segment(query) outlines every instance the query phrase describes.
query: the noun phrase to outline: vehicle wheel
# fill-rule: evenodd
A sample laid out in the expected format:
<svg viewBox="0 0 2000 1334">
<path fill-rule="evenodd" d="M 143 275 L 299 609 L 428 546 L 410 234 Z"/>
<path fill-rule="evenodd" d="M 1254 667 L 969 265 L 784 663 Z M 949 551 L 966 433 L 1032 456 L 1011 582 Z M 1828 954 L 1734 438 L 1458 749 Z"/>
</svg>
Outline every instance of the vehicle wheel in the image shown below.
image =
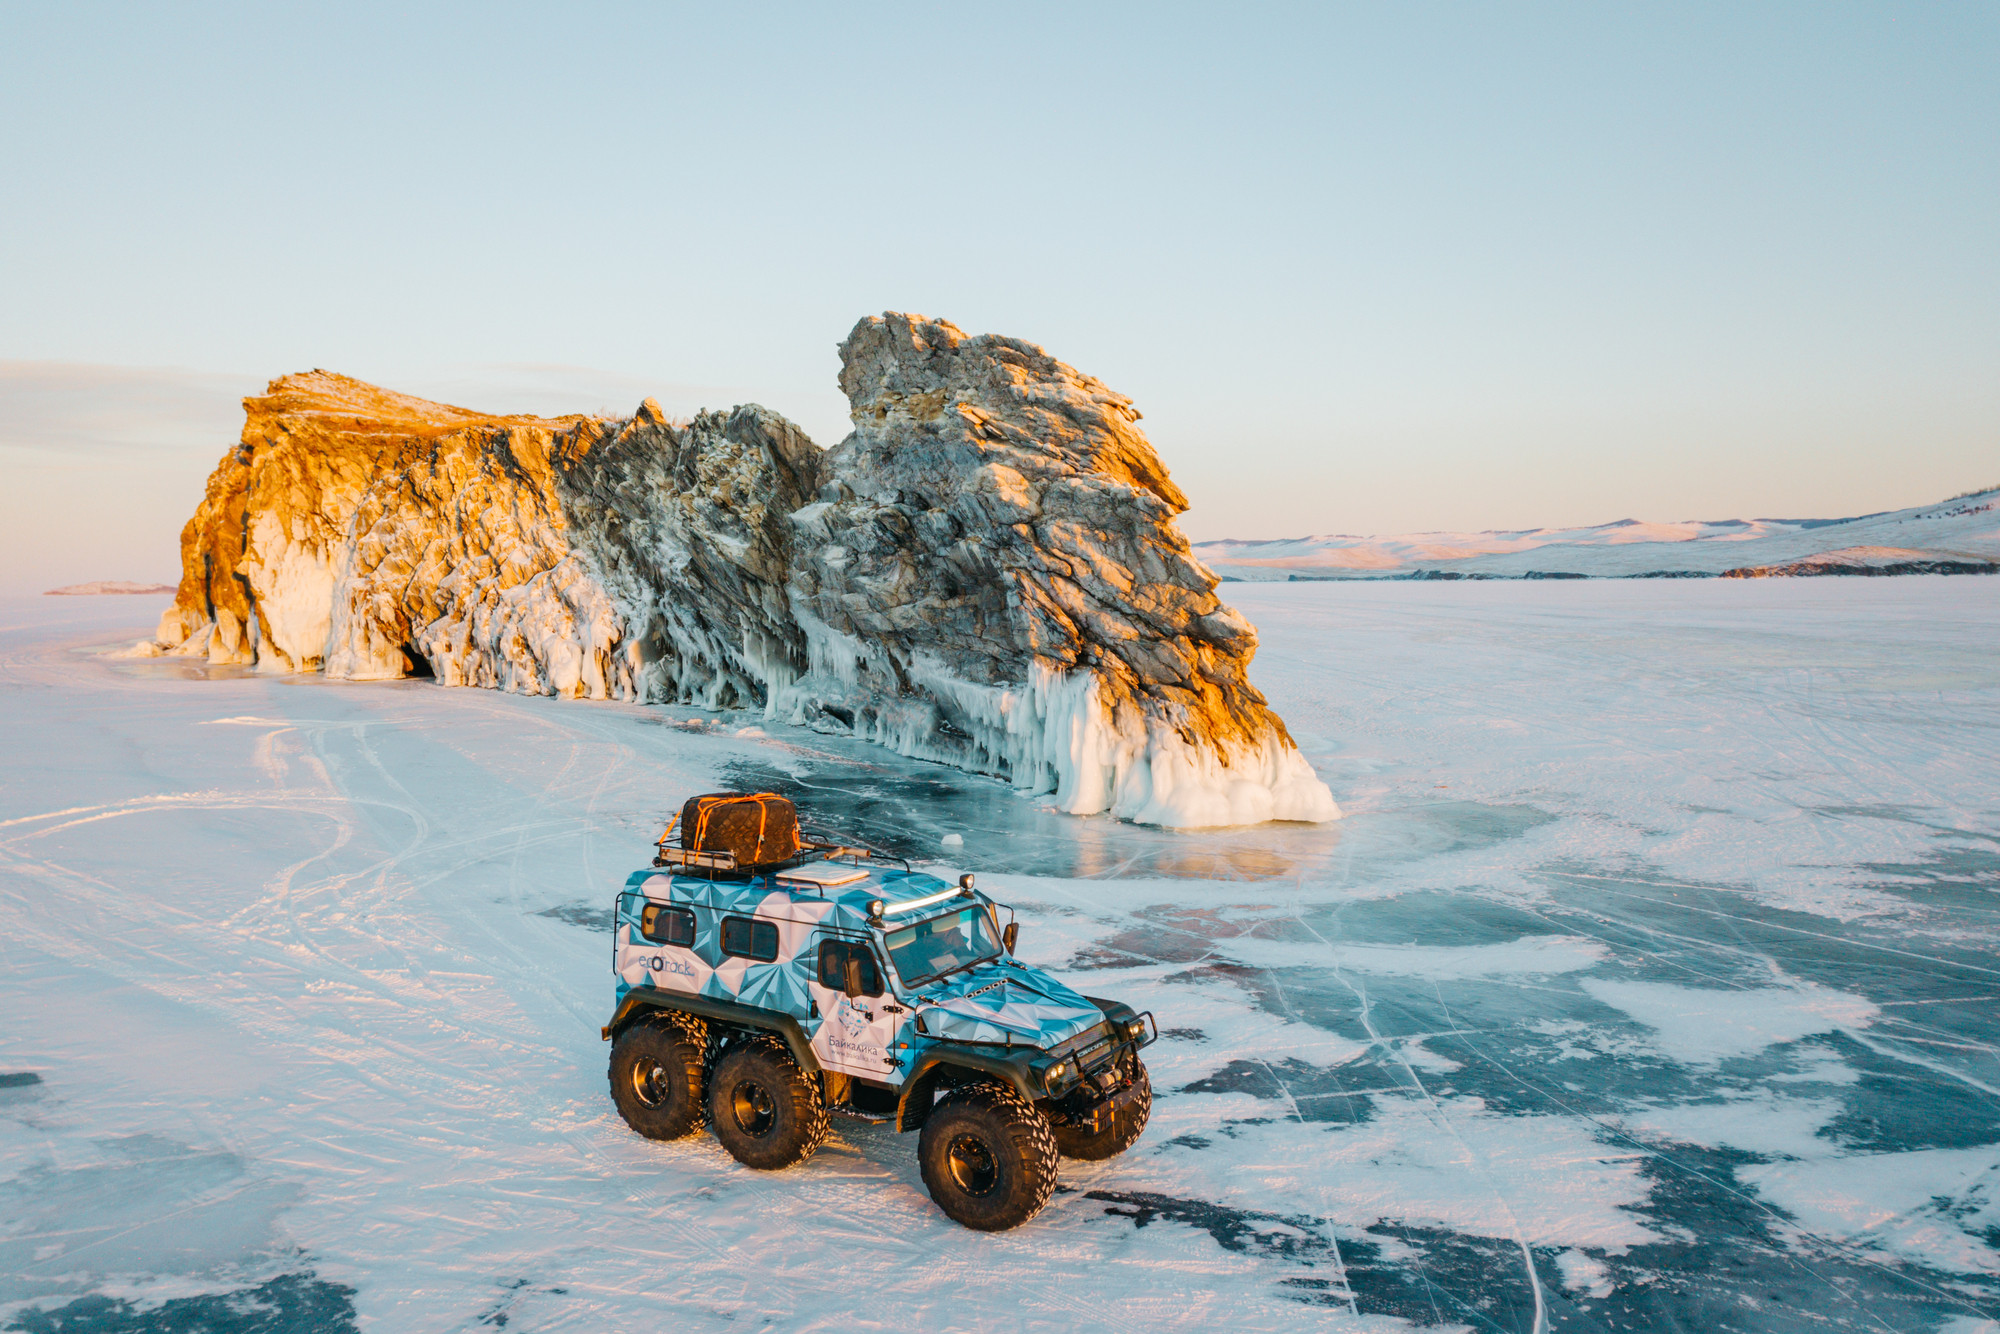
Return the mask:
<svg viewBox="0 0 2000 1334">
<path fill-rule="evenodd" d="M 922 1176 L 935 1203 L 952 1219 L 975 1230 L 1000 1231 L 1021 1225 L 1043 1209 L 1057 1182 L 1058 1151 L 1048 1120 L 1014 1090 L 1001 1085 L 981 1084 L 955 1090 L 930 1111 L 920 1135 L 919 1154 Z"/>
<path fill-rule="evenodd" d="M 717 1139 L 741 1163 L 762 1170 L 780 1169 L 804 1161 L 818 1149 L 831 1130 L 818 1086 L 779 1045 L 769 1042 L 757 1042 L 733 1049 L 716 1064 L 709 1084 L 709 1114 Z"/>
<path fill-rule="evenodd" d="M 705 1044 L 698 1028 L 662 1015 L 632 1024 L 613 1043 L 608 1076 L 614 1103 L 629 1126 L 643 1136 L 664 1141 L 683 1138 L 700 1130 L 704 1122 L 703 1069 Z"/>
<path fill-rule="evenodd" d="M 1110 1124 L 1095 1133 L 1083 1127 L 1067 1123 L 1058 1117 L 1051 1117 L 1053 1134 L 1060 1153 L 1065 1157 L 1085 1161 L 1099 1161 L 1113 1157 L 1127 1150 L 1138 1138 L 1149 1120 L 1152 1095 L 1149 1075 L 1136 1053 L 1125 1057 L 1130 1063 L 1127 1073 L 1128 1082 L 1136 1084 L 1139 1091 L 1133 1101 L 1115 1114 Z"/>
</svg>

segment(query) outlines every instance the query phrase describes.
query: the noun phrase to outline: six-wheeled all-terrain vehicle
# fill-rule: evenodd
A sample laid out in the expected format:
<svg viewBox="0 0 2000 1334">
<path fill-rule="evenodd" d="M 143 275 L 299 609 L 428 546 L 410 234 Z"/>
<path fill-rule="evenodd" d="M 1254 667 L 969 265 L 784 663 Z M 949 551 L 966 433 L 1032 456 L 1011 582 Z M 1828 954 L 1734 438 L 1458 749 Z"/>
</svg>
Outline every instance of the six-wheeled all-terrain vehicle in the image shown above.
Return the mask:
<svg viewBox="0 0 2000 1334">
<path fill-rule="evenodd" d="M 805 1161 L 824 1141 L 831 1111 L 893 1123 L 901 1131 L 918 1130 L 921 1175 L 940 1209 L 969 1228 L 998 1231 L 1024 1223 L 1043 1207 L 1055 1185 L 1058 1156 L 1103 1160 L 1135 1142 L 1149 1115 L 1152 1090 L 1138 1051 L 1158 1036 L 1151 1017 L 1116 1002 L 1081 995 L 1013 957 L 1018 925 L 965 875 L 955 886 L 874 850 L 800 832 L 791 803 L 772 794 L 718 794 L 691 799 L 662 837 L 652 866 L 630 876 L 617 899 L 615 922 L 616 1009 L 602 1036 L 613 1042 L 609 1074 L 612 1097 L 629 1126 L 652 1139 L 680 1139 L 710 1125 L 725 1149 L 747 1166 L 775 1170 Z"/>
</svg>

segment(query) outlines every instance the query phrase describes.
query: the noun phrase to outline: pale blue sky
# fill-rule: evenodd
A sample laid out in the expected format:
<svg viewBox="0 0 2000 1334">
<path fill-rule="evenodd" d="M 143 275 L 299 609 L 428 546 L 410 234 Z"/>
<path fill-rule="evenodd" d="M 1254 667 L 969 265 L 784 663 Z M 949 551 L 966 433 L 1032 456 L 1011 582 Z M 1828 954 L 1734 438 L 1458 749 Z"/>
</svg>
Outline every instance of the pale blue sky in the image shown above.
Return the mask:
<svg viewBox="0 0 2000 1334">
<path fill-rule="evenodd" d="M 1185 525 L 1196 538 L 1848 513 L 1911 504 L 2000 479 L 2000 5 L 761 6 L 123 6 L 8 4 L 0 10 L 0 457 L 9 475 L 1 552 L 18 578 L 171 576 L 173 536 L 235 428 L 237 396 L 286 371 L 321 366 L 490 408 L 629 410 L 646 391 L 680 408 L 756 399 L 793 416 L 826 446 L 846 430 L 832 347 L 861 314 L 905 308 L 1028 338 L 1137 399 L 1156 445 L 1196 504 Z M 25 554 L 81 541 L 110 513 L 118 536 L 56 565 Z"/>
</svg>

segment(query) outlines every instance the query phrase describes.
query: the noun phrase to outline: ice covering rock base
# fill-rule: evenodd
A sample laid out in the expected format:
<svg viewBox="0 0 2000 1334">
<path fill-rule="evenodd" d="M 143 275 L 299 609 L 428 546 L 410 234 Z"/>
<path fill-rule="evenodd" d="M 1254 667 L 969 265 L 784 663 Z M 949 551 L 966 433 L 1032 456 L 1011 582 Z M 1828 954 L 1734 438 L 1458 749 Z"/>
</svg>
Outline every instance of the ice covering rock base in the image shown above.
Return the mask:
<svg viewBox="0 0 2000 1334">
<path fill-rule="evenodd" d="M 1143 435 L 1130 401 L 1023 341 L 965 334 L 946 322 L 893 314 L 861 321 L 840 350 L 856 431 L 825 453 L 782 416 L 752 404 L 672 424 L 650 399 L 630 419 L 501 417 L 416 399 L 321 370 L 282 378 L 247 402 L 243 439 L 220 463 L 182 537 L 183 579 L 155 639 L 132 650 L 362 680 L 432 674 L 442 683 L 584 698 L 763 708 L 769 717 L 847 733 L 1053 795 L 1061 809 L 1182 827 L 1337 818 L 1334 801 L 1246 677 L 1255 631 L 1214 596 L 1215 582 L 1173 523 L 1187 505 Z"/>
</svg>

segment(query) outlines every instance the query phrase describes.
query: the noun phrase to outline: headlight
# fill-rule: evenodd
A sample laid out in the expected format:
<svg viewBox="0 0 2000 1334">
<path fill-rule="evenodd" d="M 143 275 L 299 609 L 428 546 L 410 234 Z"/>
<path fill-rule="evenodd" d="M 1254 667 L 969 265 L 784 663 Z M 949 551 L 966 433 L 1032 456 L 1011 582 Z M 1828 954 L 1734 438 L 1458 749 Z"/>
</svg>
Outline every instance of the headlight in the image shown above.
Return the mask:
<svg viewBox="0 0 2000 1334">
<path fill-rule="evenodd" d="M 1051 1087 L 1060 1082 L 1066 1070 L 1066 1062 L 1058 1061 L 1051 1065 L 1048 1069 L 1045 1076 L 1045 1083 Z"/>
<path fill-rule="evenodd" d="M 1143 1017 L 1127 1021 L 1124 1026 L 1128 1037 L 1135 1039 L 1143 1038 L 1147 1029 Z"/>
</svg>

